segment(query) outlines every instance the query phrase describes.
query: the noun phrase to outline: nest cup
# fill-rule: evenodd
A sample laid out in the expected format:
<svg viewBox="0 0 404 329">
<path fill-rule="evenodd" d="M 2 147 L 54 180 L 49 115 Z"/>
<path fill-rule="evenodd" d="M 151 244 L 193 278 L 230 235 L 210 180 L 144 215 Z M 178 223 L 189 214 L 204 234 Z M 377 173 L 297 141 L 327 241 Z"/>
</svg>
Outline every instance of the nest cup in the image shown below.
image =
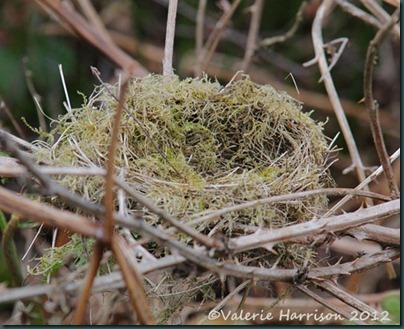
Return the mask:
<svg viewBox="0 0 404 329">
<path fill-rule="evenodd" d="M 224 207 L 268 197 L 321 188 L 331 183 L 326 167 L 329 153 L 328 139 L 323 135 L 322 124 L 310 119 L 310 114 L 302 112 L 300 103 L 285 93 L 278 92 L 270 86 L 256 84 L 246 77 L 223 86 L 206 78 L 181 80 L 176 76 L 149 75 L 145 77 L 133 79 L 128 85 L 119 138 L 119 148 L 116 159 L 116 167 L 120 177 L 138 191 L 181 221 L 188 223 L 204 234 L 214 235 L 220 233 L 224 238 L 235 237 L 252 232 L 258 228 L 279 228 L 292 223 L 306 221 L 327 208 L 327 198 L 323 195 L 315 196 L 290 202 L 273 203 L 249 208 L 204 220 L 200 218 Z M 53 136 L 59 136 L 55 142 L 51 137 L 46 145 L 41 143 L 36 155 L 38 160 L 57 166 L 105 167 L 107 153 L 117 101 L 111 94 L 119 95 L 118 85 L 107 87 L 97 86 L 82 108 L 74 109 L 54 122 Z M 57 179 L 70 189 L 95 202 L 101 202 L 103 195 L 103 177 L 64 176 Z M 280 245 L 285 249 L 277 254 L 261 251 L 258 258 L 269 266 L 276 261 L 280 266 L 288 267 L 300 262 L 301 256 L 294 247 L 289 253 L 291 246 Z M 139 215 L 149 223 L 169 226 L 158 217 L 126 196 L 125 201 L 125 212 Z M 250 254 L 241 256 L 245 265 L 256 264 L 256 254 L 250 250 Z M 177 238 L 187 243 L 192 242 L 190 237 L 178 234 Z"/>
</svg>

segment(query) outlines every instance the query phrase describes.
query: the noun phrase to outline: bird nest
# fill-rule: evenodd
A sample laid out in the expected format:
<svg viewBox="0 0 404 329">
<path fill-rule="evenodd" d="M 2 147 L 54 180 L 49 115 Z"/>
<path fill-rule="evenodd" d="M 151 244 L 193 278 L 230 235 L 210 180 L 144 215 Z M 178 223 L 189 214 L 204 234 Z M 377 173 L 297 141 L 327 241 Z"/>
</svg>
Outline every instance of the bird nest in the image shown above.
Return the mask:
<svg viewBox="0 0 404 329">
<path fill-rule="evenodd" d="M 246 77 L 223 86 L 206 78 L 181 80 L 176 76 L 151 75 L 141 78 L 135 78 L 128 84 L 119 138 L 119 147 L 115 161 L 118 175 L 133 188 L 171 215 L 206 235 L 233 238 L 261 228 L 280 228 L 292 223 L 308 221 L 327 207 L 327 198 L 323 194 L 293 201 L 272 203 L 213 216 L 219 209 L 263 198 L 322 188 L 332 182 L 326 170 L 330 144 L 322 132 L 322 123 L 315 122 L 308 113 L 304 113 L 300 103 L 285 93 L 280 93 L 268 85 L 258 85 Z M 105 167 L 120 86 L 103 85 L 95 88 L 93 93 L 81 108 L 73 109 L 53 123 L 54 129 L 47 143 L 41 142 L 36 154 L 38 160 L 56 166 Z M 280 244 L 274 252 L 262 249 L 246 252 L 237 256 L 245 264 L 271 266 L 276 262 L 278 266 L 287 267 L 302 263 L 302 253 L 295 244 Z M 104 192 L 102 176 L 59 176 L 58 181 L 73 191 L 94 202 L 101 202 Z M 168 229 L 170 225 L 127 195 L 123 205 L 117 203 L 117 208 L 153 224 Z M 169 251 L 149 243 L 149 251 L 157 257 L 163 257 Z M 193 244 L 192 238 L 182 233 L 172 236 L 188 244 Z"/>
</svg>

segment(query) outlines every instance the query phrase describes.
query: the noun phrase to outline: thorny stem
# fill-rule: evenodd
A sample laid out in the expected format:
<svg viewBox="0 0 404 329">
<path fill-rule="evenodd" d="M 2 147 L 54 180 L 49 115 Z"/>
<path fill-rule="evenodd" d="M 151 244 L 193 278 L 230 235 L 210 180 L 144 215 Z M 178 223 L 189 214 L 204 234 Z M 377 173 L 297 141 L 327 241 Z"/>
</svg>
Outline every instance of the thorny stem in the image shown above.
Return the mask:
<svg viewBox="0 0 404 329">
<path fill-rule="evenodd" d="M 400 10 L 399 7 L 394 13 L 391 18 L 376 34 L 374 38 L 370 43 L 367 52 L 364 73 L 364 92 L 366 109 L 369 115 L 372 134 L 377 153 L 380 161 L 383 167 L 390 191 L 393 198 L 398 198 L 400 193 L 397 185 L 394 179 L 393 171 L 390 163 L 389 158 L 384 141 L 380 125 L 378 105 L 373 96 L 373 76 L 374 64 L 377 54 L 378 49 L 384 39 L 390 30 L 395 24 L 399 18 Z"/>
<path fill-rule="evenodd" d="M 367 254 L 351 262 L 329 266 L 310 269 L 307 275 L 309 280 L 322 280 L 325 278 L 330 278 L 341 275 L 349 275 L 353 273 L 363 271 L 378 266 L 382 263 L 388 262 L 400 256 L 400 248 L 383 250 L 372 254 Z M 223 266 L 223 274 L 241 278 L 247 278 L 255 280 L 284 281 L 291 281 L 298 271 L 296 269 L 260 268 L 240 265 L 224 264 L 214 261 L 218 267 Z M 70 282 L 69 284 L 60 286 L 51 285 L 35 286 L 28 286 L 23 288 L 5 289 L 0 296 L 0 303 L 8 302 L 23 299 L 31 299 L 37 296 L 48 294 L 51 295 L 61 290 L 65 293 L 76 294 L 82 282 Z M 109 290 L 112 285 L 115 289 L 124 287 L 121 276 L 117 273 L 113 273 L 108 275 L 96 278 L 94 286 L 96 291 L 102 291 Z M 160 267 L 151 265 L 152 270 Z M 175 261 L 170 265 L 175 265 L 179 261 Z M 160 262 L 167 263 L 161 259 L 156 262 Z M 180 259 L 183 256 L 175 256 Z M 121 285 L 116 283 L 121 281 Z M 204 266 L 202 263 L 198 265 Z M 144 264 L 142 265 L 148 267 Z"/>
</svg>

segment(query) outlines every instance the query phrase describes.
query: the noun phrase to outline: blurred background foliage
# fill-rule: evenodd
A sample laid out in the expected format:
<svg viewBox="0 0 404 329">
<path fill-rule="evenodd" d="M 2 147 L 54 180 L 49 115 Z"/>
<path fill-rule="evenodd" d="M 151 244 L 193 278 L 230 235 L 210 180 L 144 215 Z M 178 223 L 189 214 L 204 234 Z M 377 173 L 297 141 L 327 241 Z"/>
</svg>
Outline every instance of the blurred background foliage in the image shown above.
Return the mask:
<svg viewBox="0 0 404 329">
<path fill-rule="evenodd" d="M 105 82 L 114 81 L 117 67 L 97 50 L 84 41 L 74 36 L 52 19 L 35 1 L 17 0 L 2 0 L 0 5 L 0 97 L 23 129 L 29 141 L 37 137 L 19 119 L 24 116 L 31 126 L 39 126 L 37 111 L 31 94 L 37 91 L 44 112 L 53 119 L 65 111 L 63 104 L 65 100 L 58 64 L 62 65 L 72 107 L 80 107 L 83 100 L 77 90 L 88 96 L 97 82 L 91 74 L 90 66 L 96 66 L 100 71 Z M 331 111 L 323 111 L 320 105 L 316 106 L 316 95 L 326 95 L 324 84 L 318 83 L 319 75 L 318 66 L 302 67 L 303 63 L 314 57 L 311 35 L 311 27 L 320 0 L 311 0 L 306 3 L 302 22 L 293 36 L 285 42 L 275 44 L 268 48 L 259 48 L 253 58 L 253 68 L 247 71 L 253 80 L 263 83 L 280 83 L 294 89 L 294 83 L 288 75 L 292 74 L 299 89 L 315 92 L 310 104 L 303 109 L 309 111 L 315 109 L 314 117 L 322 121 L 329 120 L 325 133 L 332 139 L 340 129 Z M 162 69 L 161 61 L 164 48 L 167 7 L 167 0 L 94 0 L 93 4 L 117 44 L 135 58 L 151 72 L 160 73 Z M 351 16 L 336 6 L 323 31 L 325 42 L 344 37 L 350 40 L 332 73 L 335 85 L 341 98 L 356 104 L 363 98 L 363 67 L 368 44 L 375 34 L 377 29 Z M 381 49 L 375 77 L 375 95 L 381 106 L 381 112 L 387 123 L 386 143 L 389 153 L 393 152 L 399 145 L 399 66 L 400 54 L 399 43 L 390 38 Z M 207 69 L 208 74 L 225 84 L 237 70 L 236 63 L 241 61 L 244 54 L 251 16 L 249 9 L 254 2 L 250 0 L 242 0 L 217 50 L 222 59 L 219 69 L 214 71 Z M 175 72 L 182 77 L 192 75 L 195 53 L 195 24 L 198 0 L 179 0 L 174 59 Z M 296 0 L 265 1 L 259 35 L 259 39 L 285 34 L 292 26 L 302 1 Z M 348 116 L 355 139 L 368 166 L 377 164 L 368 122 L 364 121 L 362 116 Z M 207 14 L 205 28 L 205 40 L 224 11 L 220 8 L 231 1 L 207 1 Z M 3 106 L 0 110 L 0 124 L 15 132 L 8 115 Z M 342 149 L 341 154 L 346 155 L 344 139 L 341 135 L 336 142 Z M 385 10 L 391 13 L 395 8 L 383 3 Z M 357 109 L 367 115 L 362 103 Z M 65 1 L 72 6 L 77 1 Z M 299 95 L 296 91 L 292 96 L 299 99 Z M 343 165 L 350 165 L 342 161 Z"/>
</svg>

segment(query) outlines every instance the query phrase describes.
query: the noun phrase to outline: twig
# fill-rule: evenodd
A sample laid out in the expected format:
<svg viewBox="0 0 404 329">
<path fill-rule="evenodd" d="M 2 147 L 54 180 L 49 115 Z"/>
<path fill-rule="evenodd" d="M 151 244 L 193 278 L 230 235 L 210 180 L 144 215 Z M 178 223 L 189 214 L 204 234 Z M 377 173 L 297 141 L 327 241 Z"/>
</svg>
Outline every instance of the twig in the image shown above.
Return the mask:
<svg viewBox="0 0 404 329">
<path fill-rule="evenodd" d="M 174 41 L 175 33 L 176 19 L 178 0 L 169 0 L 168 12 L 167 21 L 166 33 L 164 53 L 163 66 L 163 75 L 167 76 L 173 74 L 173 61 Z"/>
<path fill-rule="evenodd" d="M 103 251 L 103 245 L 101 242 L 97 241 L 94 246 L 93 253 L 91 257 L 89 265 L 83 284 L 80 294 L 76 309 L 75 315 L 73 321 L 73 325 L 82 325 L 83 323 L 86 307 L 88 303 L 91 293 L 91 289 L 95 278 L 97 274 L 100 263 L 102 259 Z"/>
<path fill-rule="evenodd" d="M 148 71 L 142 67 L 139 63 L 120 49 L 112 42 L 106 39 L 95 29 L 83 19 L 84 18 L 71 8 L 64 5 L 62 1 L 58 0 L 36 0 L 37 3 L 52 11 L 61 21 L 65 23 L 79 36 L 106 55 L 111 60 L 121 67 L 124 70 L 136 76 L 144 76 L 148 74 Z"/>
<path fill-rule="evenodd" d="M 298 28 L 303 20 L 303 15 L 304 9 L 307 5 L 307 1 L 304 1 L 300 6 L 296 15 L 296 17 L 295 21 L 292 26 L 285 34 L 267 38 L 261 41 L 260 44 L 261 47 L 269 47 L 277 43 L 279 43 L 284 42 L 292 37 L 296 32 Z"/>
<path fill-rule="evenodd" d="M 220 216 L 224 215 L 228 213 L 239 211 L 245 209 L 259 206 L 276 202 L 283 202 L 295 200 L 301 198 L 310 197 L 318 195 L 333 195 L 335 196 L 348 194 L 354 196 L 359 196 L 370 197 L 387 201 L 391 200 L 390 198 L 382 195 L 371 192 L 363 191 L 357 189 L 337 188 L 321 188 L 323 189 L 309 190 L 311 191 L 298 192 L 285 195 L 276 196 L 255 200 L 232 206 L 222 208 L 213 212 L 209 214 L 196 219 L 190 222 L 191 225 L 197 225 L 203 222 L 209 221 Z"/>
<path fill-rule="evenodd" d="M 70 204 L 74 206 L 77 206 L 88 212 L 97 216 L 102 219 L 104 215 L 99 206 L 84 199 L 80 196 L 71 192 L 66 188 L 52 180 L 50 177 L 42 172 L 39 166 L 35 165 L 31 158 L 26 153 L 19 150 L 17 146 L 9 136 L 9 135 L 0 130 L 0 145 L 2 144 L 5 149 L 11 154 L 18 158 L 23 165 L 39 180 L 42 186 L 46 189 L 47 193 L 57 195 L 63 198 Z"/>
<path fill-rule="evenodd" d="M 0 209 L 11 214 L 14 213 L 20 215 L 20 216 L 43 224 L 49 227 L 55 227 L 91 237 L 95 237 L 102 240 L 104 239 L 104 235 L 102 227 L 98 223 L 92 222 L 86 217 L 63 210 L 58 209 L 37 201 L 33 201 L 22 197 L 0 186 Z"/>
<path fill-rule="evenodd" d="M 3 110 L 5 110 L 4 111 L 10 120 L 14 128 L 18 134 L 21 138 L 26 139 L 26 136 L 24 132 L 21 127 L 16 120 L 13 115 L 4 99 L 0 99 L 0 111 Z"/>
<path fill-rule="evenodd" d="M 377 32 L 373 40 L 369 44 L 366 57 L 364 72 L 364 93 L 366 109 L 369 115 L 372 134 L 377 153 L 380 161 L 383 167 L 390 191 L 393 198 L 398 198 L 400 193 L 397 184 L 396 184 L 384 141 L 379 120 L 379 110 L 378 105 L 374 99 L 373 94 L 373 76 L 374 64 L 378 49 L 390 30 L 395 24 L 399 17 L 400 11 L 399 7 L 393 14 L 388 22 L 384 24 L 382 28 Z"/>
<path fill-rule="evenodd" d="M 201 67 L 203 59 L 203 48 L 204 34 L 205 18 L 205 14 L 206 10 L 207 0 L 199 0 L 199 2 L 196 21 L 196 52 L 195 56 L 196 58 L 196 62 L 195 67 Z M 195 75 L 198 72 L 194 72 Z"/>
<path fill-rule="evenodd" d="M 254 4 L 250 8 L 251 14 L 250 25 L 247 39 L 247 43 L 243 61 L 241 62 L 240 70 L 247 71 L 248 66 L 255 51 L 257 47 L 257 40 L 264 4 L 264 0 L 255 0 Z"/>
<path fill-rule="evenodd" d="M 61 282 L 44 285 L 33 285 L 20 288 L 4 289 L 0 288 L 0 304 L 10 302 L 14 302 L 18 300 L 28 300 L 43 295 L 54 295 L 62 290 L 64 294 L 76 295 L 85 280 L 83 278 L 82 280 L 72 281 L 65 283 Z M 115 272 L 107 275 L 96 277 L 93 286 L 93 292 L 101 292 L 107 290 L 124 288 L 125 286 L 121 272 Z M 186 259 L 178 255 L 176 256 L 167 256 L 152 262 L 139 264 L 139 273 L 146 274 L 153 271 L 176 265 L 185 261 Z"/>
<path fill-rule="evenodd" d="M 77 2 L 81 9 L 84 14 L 91 24 L 95 27 L 97 31 L 103 38 L 109 42 L 112 42 L 112 39 L 109 33 L 97 12 L 96 11 L 91 1 L 89 0 L 78 0 Z"/>
<path fill-rule="evenodd" d="M 266 244 L 272 244 L 284 241 L 292 241 L 301 238 L 326 232 L 336 232 L 366 223 L 385 217 L 400 213 L 400 204 L 399 200 L 395 200 L 368 208 L 362 209 L 359 211 L 331 217 L 312 220 L 308 222 L 293 225 L 278 229 L 272 229 L 259 234 L 253 234 L 230 239 L 228 243 L 228 248 L 232 251 L 236 252 L 257 248 Z"/>
<path fill-rule="evenodd" d="M 214 53 L 225 30 L 230 20 L 239 4 L 240 4 L 241 0 L 234 0 L 231 6 L 223 15 L 217 23 L 214 29 L 211 33 L 204 47 L 203 55 L 205 59 L 200 68 L 195 69 L 198 75 L 205 70 L 211 59 L 213 54 Z"/>
<path fill-rule="evenodd" d="M 351 195 L 347 195 L 336 204 L 323 215 L 322 217 L 327 217 L 333 214 L 337 211 L 342 208 L 342 206 L 352 199 L 354 195 L 355 194 L 349 194 Z M 380 166 L 370 175 L 361 183 L 354 189 L 358 189 L 357 190 L 361 189 L 375 179 L 382 173 L 383 173 L 383 168 L 384 167 Z M 400 157 L 400 149 L 398 149 L 388 160 L 392 163 Z"/>
<path fill-rule="evenodd" d="M 295 287 L 322 305 L 331 310 L 343 316 L 347 319 L 351 319 L 352 315 L 348 312 L 342 308 L 332 304 L 326 299 L 320 296 L 309 289 L 305 286 L 301 285 L 298 285 Z M 357 324 L 361 324 L 363 325 L 367 323 L 365 323 L 359 320 L 355 323 Z"/>
<path fill-rule="evenodd" d="M 350 294 L 344 291 L 331 281 L 322 281 L 324 282 L 314 283 L 319 287 L 325 290 L 332 295 L 336 297 L 345 303 L 362 312 L 368 312 L 372 314 L 378 315 L 379 319 L 383 317 L 374 309 Z"/>
<path fill-rule="evenodd" d="M 335 0 L 338 5 L 344 10 L 353 16 L 362 20 L 366 23 L 376 27 L 376 28 L 381 29 L 382 25 L 374 16 L 370 15 L 364 11 L 357 7 L 351 3 L 345 0 Z"/>
<path fill-rule="evenodd" d="M 124 254 L 126 249 L 125 242 L 121 236 L 114 235 L 113 239 L 111 242 L 111 248 L 114 254 L 122 272 L 122 275 L 127 287 L 132 305 L 136 313 L 141 324 L 151 325 L 156 323 L 154 319 L 148 303 L 147 297 L 144 290 L 143 284 L 143 280 L 137 268 L 129 265 L 128 258 Z"/>
<path fill-rule="evenodd" d="M 228 302 L 231 299 L 237 294 L 244 289 L 247 285 L 251 284 L 251 280 L 247 280 L 242 283 L 233 290 L 219 303 L 210 311 L 218 311 L 224 307 Z M 208 318 L 208 316 L 204 316 L 198 321 L 197 325 L 202 325 Z"/>
<path fill-rule="evenodd" d="M 32 150 L 37 149 L 37 147 L 28 142 L 9 133 L 1 128 L 0 129 L 0 134 L 17 145 L 27 150 Z M 2 144 L 1 142 L 0 144 L 0 148 L 3 149 Z"/>
<path fill-rule="evenodd" d="M 324 44 L 322 38 L 322 25 L 328 11 L 333 7 L 333 0 L 324 0 L 319 7 L 316 14 L 312 27 L 312 36 L 315 53 L 315 58 L 318 63 L 322 76 L 324 79 L 324 83 L 331 102 L 334 108 L 335 113 L 344 136 L 347 146 L 358 176 L 359 182 L 365 181 L 366 177 L 363 165 L 353 136 L 343 109 L 332 79 L 329 69 L 324 51 Z M 369 190 L 366 186 L 364 190 Z M 370 199 L 367 203 L 371 203 Z"/>
<path fill-rule="evenodd" d="M 310 280 L 336 276 L 341 275 L 348 275 L 352 273 L 365 270 L 379 265 L 384 262 L 390 262 L 391 260 L 400 256 L 400 249 L 390 249 L 366 255 L 351 262 L 312 269 L 307 273 Z M 81 281 L 70 282 L 66 285 L 51 285 L 29 286 L 21 288 L 3 289 L 0 295 L 0 304 L 13 301 L 31 299 L 35 297 L 47 294 L 51 295 L 56 293 L 61 290 L 65 293 L 76 294 L 82 283 L 82 279 Z M 257 280 L 260 279 L 274 281 L 291 281 L 296 273 L 296 270 L 258 268 L 238 265 L 227 264 L 223 264 L 223 273 L 232 272 L 236 277 L 253 279 Z M 120 273 L 114 273 L 101 277 L 96 277 L 93 291 L 99 292 L 115 288 L 120 288 L 124 287 Z M 157 269 L 177 264 L 184 261 L 183 256 L 169 256 L 162 259 L 158 260 L 152 264 L 139 264 L 139 271 L 145 273 Z"/>
<path fill-rule="evenodd" d="M 352 228 L 345 233 L 354 237 L 359 240 L 365 240 L 363 239 L 375 241 L 381 244 L 384 244 L 396 247 L 400 247 L 400 228 L 396 229 L 382 226 L 380 225 L 369 224 L 356 228 Z"/>
<path fill-rule="evenodd" d="M 124 109 L 124 105 L 127 86 L 127 80 L 126 78 L 119 91 L 119 99 L 116 111 L 112 128 L 112 134 L 108 150 L 107 162 L 106 166 L 107 172 L 105 179 L 105 191 L 104 202 L 105 212 L 105 219 L 104 223 L 105 233 L 108 239 L 111 240 L 114 232 L 114 227 L 115 222 L 113 217 L 115 208 L 114 183 L 115 160 L 118 148 L 120 127 L 121 127 L 121 120 Z"/>
<path fill-rule="evenodd" d="M 224 250 L 225 248 L 223 242 L 219 241 L 200 233 L 191 227 L 185 222 L 181 222 L 161 208 L 155 205 L 147 198 L 138 192 L 134 191 L 128 184 L 121 180 L 116 180 L 117 185 L 135 200 L 144 206 L 152 212 L 157 215 L 180 231 L 185 233 L 203 245 L 216 250 Z"/>
<path fill-rule="evenodd" d="M 376 17 L 377 17 L 382 24 L 384 24 L 388 22 L 391 18 L 390 16 L 376 1 L 372 0 L 361 0 L 362 4 Z M 400 38 L 400 28 L 398 25 L 394 25 L 393 30 L 392 30 L 394 34 L 397 38 Z M 400 8 L 399 6 L 398 9 Z"/>
</svg>

